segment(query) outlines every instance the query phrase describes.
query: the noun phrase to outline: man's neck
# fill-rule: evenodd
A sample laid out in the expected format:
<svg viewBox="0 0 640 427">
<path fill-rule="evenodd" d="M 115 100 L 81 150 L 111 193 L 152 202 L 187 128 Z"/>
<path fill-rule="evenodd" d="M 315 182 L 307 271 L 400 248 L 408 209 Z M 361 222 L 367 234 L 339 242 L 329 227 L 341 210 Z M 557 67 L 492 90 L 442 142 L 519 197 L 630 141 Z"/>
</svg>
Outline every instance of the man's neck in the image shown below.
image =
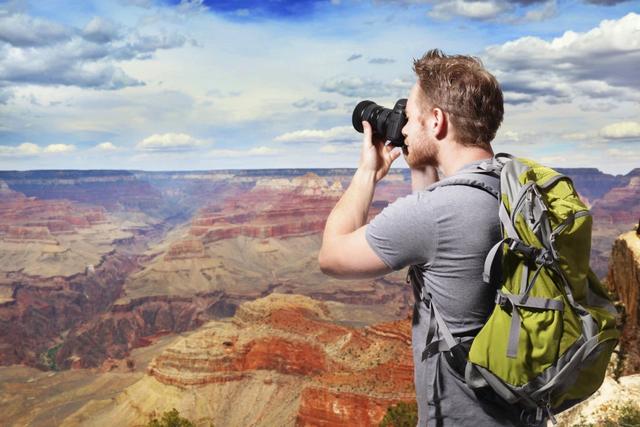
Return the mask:
<svg viewBox="0 0 640 427">
<path fill-rule="evenodd" d="M 449 176 L 460 170 L 465 165 L 476 161 L 485 160 L 493 157 L 494 153 L 490 146 L 488 148 L 464 146 L 455 142 L 454 144 L 447 144 L 446 148 L 441 147 L 438 154 L 439 168 L 441 169 L 445 176 Z"/>
</svg>

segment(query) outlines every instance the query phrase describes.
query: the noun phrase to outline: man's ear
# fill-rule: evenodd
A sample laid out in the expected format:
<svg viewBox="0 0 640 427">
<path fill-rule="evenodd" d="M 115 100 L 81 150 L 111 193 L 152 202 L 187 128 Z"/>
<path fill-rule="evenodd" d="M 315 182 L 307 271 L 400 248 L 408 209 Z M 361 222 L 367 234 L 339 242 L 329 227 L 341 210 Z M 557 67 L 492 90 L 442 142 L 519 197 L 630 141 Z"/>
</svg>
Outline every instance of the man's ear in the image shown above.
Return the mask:
<svg viewBox="0 0 640 427">
<path fill-rule="evenodd" d="M 447 136 L 448 123 L 448 119 L 446 115 L 442 109 L 435 107 L 431 111 L 433 121 L 432 122 L 432 130 L 434 134 L 437 139 L 442 139 Z"/>
</svg>

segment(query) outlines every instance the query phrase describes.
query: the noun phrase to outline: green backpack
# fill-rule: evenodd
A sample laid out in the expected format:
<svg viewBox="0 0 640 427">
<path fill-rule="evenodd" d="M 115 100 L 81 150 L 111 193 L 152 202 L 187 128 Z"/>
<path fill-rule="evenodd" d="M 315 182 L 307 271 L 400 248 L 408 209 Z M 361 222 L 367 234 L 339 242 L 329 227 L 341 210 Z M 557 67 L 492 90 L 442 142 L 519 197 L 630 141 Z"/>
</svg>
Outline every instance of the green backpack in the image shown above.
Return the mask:
<svg viewBox="0 0 640 427">
<path fill-rule="evenodd" d="M 490 251 L 485 262 L 484 280 L 497 288 L 495 307 L 486 323 L 472 340 L 466 364 L 465 380 L 472 389 L 489 387 L 510 404 L 519 405 L 534 416 L 537 424 L 547 416 L 555 423 L 554 413 L 565 410 L 593 394 L 602 384 L 611 354 L 619 339 L 619 332 L 616 326 L 616 311 L 607 293 L 589 266 L 592 218 L 587 208 L 579 198 L 569 177 L 529 160 L 498 153 L 491 162 L 485 162 L 477 173 L 500 174 L 499 216 L 502 227 L 502 238 Z M 434 305 L 429 304 L 441 338 L 426 347 L 448 352 L 469 339 L 453 337 Z M 451 176 L 434 185 L 473 185 L 490 192 L 486 184 L 475 185 L 470 173 Z"/>
</svg>

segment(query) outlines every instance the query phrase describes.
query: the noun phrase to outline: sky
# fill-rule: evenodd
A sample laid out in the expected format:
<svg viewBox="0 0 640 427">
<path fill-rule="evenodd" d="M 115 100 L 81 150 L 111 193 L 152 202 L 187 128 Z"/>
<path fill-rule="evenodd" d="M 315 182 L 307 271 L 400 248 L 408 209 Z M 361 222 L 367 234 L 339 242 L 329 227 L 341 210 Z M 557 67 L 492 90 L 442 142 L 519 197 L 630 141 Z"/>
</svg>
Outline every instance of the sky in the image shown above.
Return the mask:
<svg viewBox="0 0 640 427">
<path fill-rule="evenodd" d="M 60 169 L 208 170 L 223 169 L 357 167 L 361 137 L 351 126 L 352 110 L 363 99 L 391 108 L 397 99 L 406 97 L 415 80 L 411 63 L 429 50 L 437 47 L 446 53 L 478 56 L 499 81 L 505 96 L 505 118 L 492 145 L 495 152 L 506 152 L 554 167 L 596 167 L 608 173 L 623 174 L 640 165 L 640 0 L 300 0 L 137 0 L 0 1 L 0 170 Z M 407 166 L 401 157 L 394 166 Z"/>
</svg>

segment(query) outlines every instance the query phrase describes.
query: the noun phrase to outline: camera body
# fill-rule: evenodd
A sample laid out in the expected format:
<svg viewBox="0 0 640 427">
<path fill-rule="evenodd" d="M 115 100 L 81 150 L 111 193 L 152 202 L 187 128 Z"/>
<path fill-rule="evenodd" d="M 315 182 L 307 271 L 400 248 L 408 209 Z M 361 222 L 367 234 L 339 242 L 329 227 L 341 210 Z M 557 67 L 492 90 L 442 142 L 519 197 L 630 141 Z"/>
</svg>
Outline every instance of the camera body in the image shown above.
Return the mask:
<svg viewBox="0 0 640 427">
<path fill-rule="evenodd" d="M 352 120 L 353 127 L 360 133 L 364 132 L 362 121 L 368 121 L 372 127 L 373 135 L 384 139 L 394 146 L 400 147 L 404 146 L 404 137 L 402 134 L 402 129 L 407 121 L 405 112 L 407 99 L 399 99 L 395 104 L 393 109 L 385 108 L 369 100 L 359 102 L 353 111 Z"/>
</svg>

